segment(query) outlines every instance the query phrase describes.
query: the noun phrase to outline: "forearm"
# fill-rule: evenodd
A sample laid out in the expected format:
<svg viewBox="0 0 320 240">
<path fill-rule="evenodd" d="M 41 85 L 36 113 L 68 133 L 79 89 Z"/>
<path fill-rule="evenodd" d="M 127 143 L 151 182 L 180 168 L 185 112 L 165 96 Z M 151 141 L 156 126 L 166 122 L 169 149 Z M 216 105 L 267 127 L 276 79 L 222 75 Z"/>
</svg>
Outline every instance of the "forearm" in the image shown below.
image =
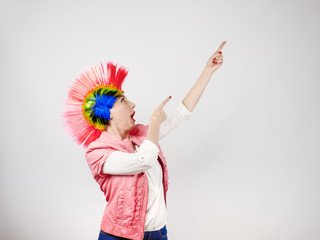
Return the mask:
<svg viewBox="0 0 320 240">
<path fill-rule="evenodd" d="M 140 147 L 135 152 L 131 153 L 123 152 L 119 151 L 115 151 L 110 154 L 106 160 L 103 166 L 102 172 L 106 174 L 120 175 L 137 174 L 146 170 L 150 168 L 157 163 L 158 153 L 159 153 L 159 149 L 155 144 L 148 140 L 144 140 Z"/>
<path fill-rule="evenodd" d="M 193 111 L 206 87 L 213 73 L 213 72 L 205 68 L 198 79 L 194 85 L 182 101 L 186 108 L 191 112 Z"/>
</svg>

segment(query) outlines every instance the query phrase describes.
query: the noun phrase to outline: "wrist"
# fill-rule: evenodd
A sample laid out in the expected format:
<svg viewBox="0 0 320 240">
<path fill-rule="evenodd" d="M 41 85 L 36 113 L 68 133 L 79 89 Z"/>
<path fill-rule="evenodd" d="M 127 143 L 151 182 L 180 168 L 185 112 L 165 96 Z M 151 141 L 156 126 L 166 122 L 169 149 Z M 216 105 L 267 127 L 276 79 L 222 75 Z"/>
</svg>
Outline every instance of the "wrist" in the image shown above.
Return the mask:
<svg viewBox="0 0 320 240">
<path fill-rule="evenodd" d="M 151 141 L 155 144 L 158 145 L 160 125 L 157 123 L 152 122 L 150 121 L 148 130 L 147 135 L 147 137 L 146 138 Z"/>
<path fill-rule="evenodd" d="M 210 76 L 216 71 L 211 69 L 213 68 L 210 68 L 206 67 L 205 69 L 204 67 L 203 74 L 206 75 L 210 75 Z"/>
<path fill-rule="evenodd" d="M 149 127 L 150 126 L 154 127 L 152 128 L 156 127 L 160 127 L 161 122 L 160 124 L 156 119 L 150 119 L 149 123 Z"/>
</svg>

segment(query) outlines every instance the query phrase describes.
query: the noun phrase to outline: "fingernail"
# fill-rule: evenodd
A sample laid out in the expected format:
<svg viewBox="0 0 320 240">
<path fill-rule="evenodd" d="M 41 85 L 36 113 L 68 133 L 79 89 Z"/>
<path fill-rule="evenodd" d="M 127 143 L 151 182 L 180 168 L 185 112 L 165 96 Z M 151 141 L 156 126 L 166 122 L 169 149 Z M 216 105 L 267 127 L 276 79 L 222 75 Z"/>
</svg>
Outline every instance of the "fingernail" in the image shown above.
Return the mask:
<svg viewBox="0 0 320 240">
<path fill-rule="evenodd" d="M 221 54 L 223 52 L 220 51 L 217 53 Z"/>
</svg>

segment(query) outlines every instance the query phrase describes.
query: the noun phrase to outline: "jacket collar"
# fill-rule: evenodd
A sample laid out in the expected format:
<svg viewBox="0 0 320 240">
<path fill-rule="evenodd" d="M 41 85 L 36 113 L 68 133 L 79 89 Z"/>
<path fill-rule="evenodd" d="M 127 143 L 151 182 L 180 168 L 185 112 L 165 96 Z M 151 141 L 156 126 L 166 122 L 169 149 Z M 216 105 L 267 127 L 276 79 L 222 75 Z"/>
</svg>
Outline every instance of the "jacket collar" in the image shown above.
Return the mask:
<svg viewBox="0 0 320 240">
<path fill-rule="evenodd" d="M 141 142 L 134 134 L 133 135 L 134 131 L 130 131 L 129 133 L 129 137 L 125 139 L 121 139 L 112 135 L 106 131 L 102 131 L 100 136 L 100 140 L 101 140 L 104 142 L 112 143 L 118 145 L 124 146 L 129 144 L 132 142 L 139 145 L 141 144 Z"/>
</svg>

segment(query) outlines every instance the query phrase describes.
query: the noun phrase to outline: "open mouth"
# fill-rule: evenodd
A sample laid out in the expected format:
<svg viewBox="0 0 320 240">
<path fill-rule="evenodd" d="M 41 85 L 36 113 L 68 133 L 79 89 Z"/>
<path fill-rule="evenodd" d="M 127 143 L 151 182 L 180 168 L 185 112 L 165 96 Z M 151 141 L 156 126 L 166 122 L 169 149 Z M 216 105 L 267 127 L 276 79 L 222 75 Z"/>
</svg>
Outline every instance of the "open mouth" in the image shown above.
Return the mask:
<svg viewBox="0 0 320 240">
<path fill-rule="evenodd" d="M 135 123 L 135 119 L 132 117 L 136 114 L 135 113 L 134 111 L 133 114 L 131 116 L 132 119 Z"/>
</svg>

